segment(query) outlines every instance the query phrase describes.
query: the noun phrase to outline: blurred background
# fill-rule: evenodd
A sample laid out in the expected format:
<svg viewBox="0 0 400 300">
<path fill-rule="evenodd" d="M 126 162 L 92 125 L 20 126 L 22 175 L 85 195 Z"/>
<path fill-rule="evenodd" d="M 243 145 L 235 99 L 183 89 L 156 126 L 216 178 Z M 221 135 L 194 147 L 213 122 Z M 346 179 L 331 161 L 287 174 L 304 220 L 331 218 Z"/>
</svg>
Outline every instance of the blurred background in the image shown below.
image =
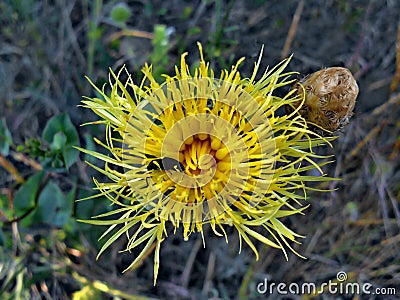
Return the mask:
<svg viewBox="0 0 400 300">
<path fill-rule="evenodd" d="M 250 1 L 205 0 L 201 1 L 65 1 L 4 0 L 0 4 L 0 299 L 277 299 L 284 296 L 257 293 L 256 287 L 262 281 L 293 283 L 313 282 L 318 286 L 331 280 L 337 282 L 336 273 L 345 271 L 349 282 L 369 283 L 376 288 L 397 288 L 397 296 L 370 295 L 364 299 L 400 299 L 400 289 L 400 155 L 400 82 L 400 1 L 396 0 Z M 244 247 L 239 255 L 238 237 L 231 234 L 229 244 L 210 233 L 204 249 L 199 235 L 192 235 L 189 241 L 183 242 L 180 231 L 163 242 L 158 283 L 153 287 L 153 253 L 149 253 L 132 272 L 121 273 L 133 259 L 136 253 L 120 254 L 126 240 L 120 239 L 96 261 L 96 255 L 102 243 L 97 241 L 105 228 L 78 223 L 76 219 L 85 219 L 110 209 L 108 202 L 101 198 L 80 202 L 74 200 L 92 195 L 92 178 L 97 173 L 83 162 L 92 159 L 76 152 L 73 144 L 96 150 L 92 137 L 104 140 L 104 127 L 78 125 L 98 119 L 90 111 L 78 106 L 83 96 L 95 96 L 94 91 L 86 79 L 86 74 L 98 87 L 107 82 L 109 68 L 116 71 L 125 64 L 138 85 L 142 80 L 141 68 L 145 62 L 152 63 L 158 79 L 162 73 L 172 74 L 183 52 L 189 52 L 188 61 L 193 65 L 199 64 L 197 41 L 202 42 L 206 58 L 216 70 L 228 68 L 241 57 L 247 58 L 240 68 L 242 75 L 249 76 L 263 44 L 262 69 L 294 53 L 289 68 L 300 73 L 299 78 L 325 67 L 342 66 L 349 68 L 359 84 L 360 92 L 351 123 L 338 133 L 339 137 L 325 153 L 335 155 L 335 162 L 324 169 L 327 174 L 343 179 L 316 188 L 331 188 L 333 193 L 311 192 L 307 204 L 311 204 L 304 216 L 297 215 L 283 222 L 305 237 L 294 248 L 309 259 L 302 259 L 291 253 L 287 262 L 281 251 L 257 244 L 261 257 L 257 262 L 250 248 Z M 362 299 L 366 296 L 325 294 L 324 299 Z M 321 299 L 319 295 L 286 295 L 284 299 Z"/>
</svg>

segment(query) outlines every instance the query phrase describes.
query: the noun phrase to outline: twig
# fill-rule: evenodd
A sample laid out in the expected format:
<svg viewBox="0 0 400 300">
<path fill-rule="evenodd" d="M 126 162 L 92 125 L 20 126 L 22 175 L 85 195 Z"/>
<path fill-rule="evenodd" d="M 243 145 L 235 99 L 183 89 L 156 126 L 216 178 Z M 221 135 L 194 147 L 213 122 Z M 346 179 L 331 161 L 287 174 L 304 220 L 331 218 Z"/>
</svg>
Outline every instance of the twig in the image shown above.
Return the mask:
<svg viewBox="0 0 400 300">
<path fill-rule="evenodd" d="M 10 152 L 11 156 L 16 160 L 21 162 L 28 166 L 32 167 L 33 169 L 37 171 L 41 171 L 43 168 L 41 164 L 30 158 L 26 155 L 20 152 Z"/>
<path fill-rule="evenodd" d="M 213 275 L 214 273 L 215 263 L 216 257 L 214 253 L 212 251 L 209 256 L 209 258 L 207 266 L 206 274 L 202 290 L 202 294 L 205 296 L 207 296 L 207 294 L 210 289 L 211 284 Z"/>
<path fill-rule="evenodd" d="M 24 182 L 25 181 L 22 176 L 21 177 L 16 167 L 9 161 L 0 153 L 0 165 L 13 176 L 16 181 L 20 184 Z"/>
<path fill-rule="evenodd" d="M 400 243 L 400 234 L 397 235 L 392 237 L 391 237 L 382 241 L 380 244 L 384 246 L 387 245 L 397 244 Z"/>
<path fill-rule="evenodd" d="M 354 226 L 359 226 L 361 227 L 365 226 L 380 225 L 384 224 L 385 220 L 381 219 L 361 219 L 354 221 L 350 220 L 346 222 L 346 224 Z M 388 219 L 388 223 L 389 222 L 392 224 L 396 224 L 397 222 L 397 220 L 392 218 L 393 219 Z"/>
<path fill-rule="evenodd" d="M 205 10 L 208 3 L 208 1 L 201 1 L 198 7 L 195 11 L 195 13 L 190 22 L 188 28 L 192 28 L 196 26 L 198 21 Z"/>
<path fill-rule="evenodd" d="M 239 288 L 238 295 L 238 299 L 240 300 L 247 299 L 247 291 L 250 281 L 253 276 L 254 269 L 255 265 L 256 262 L 254 260 L 253 262 L 249 267 L 246 273 L 243 278 Z"/>
<path fill-rule="evenodd" d="M 400 140 L 397 140 L 394 145 L 393 148 L 392 152 L 389 156 L 390 161 L 391 160 L 395 160 L 398 155 L 399 155 L 400 149 Z"/>
<path fill-rule="evenodd" d="M 345 67 L 350 68 L 353 63 L 358 60 L 361 54 L 361 51 L 364 49 L 366 40 L 366 28 L 368 28 L 368 21 L 371 14 L 372 8 L 371 9 L 372 4 L 371 1 L 370 1 L 366 10 L 361 27 L 362 29 L 359 40 L 356 47 L 355 51 L 348 61 L 345 63 Z M 355 73 L 354 77 L 357 79 L 358 78 Z M 359 71 L 362 72 L 362 70 Z"/>
<path fill-rule="evenodd" d="M 73 8 L 75 4 L 74 2 L 71 3 L 67 2 L 69 6 L 65 6 L 62 11 L 63 19 L 62 17 L 63 24 L 62 22 L 62 27 L 60 23 L 60 29 L 67 32 L 68 36 L 68 39 L 64 49 L 60 46 L 61 50 L 59 51 L 64 51 L 64 50 L 69 48 L 69 44 L 70 45 L 74 51 L 79 62 L 79 64 L 84 65 L 86 64 L 86 59 L 79 44 L 77 35 L 75 31 L 74 30 L 71 20 L 71 15 Z M 59 60 L 62 61 L 62 56 L 60 57 Z M 62 55 L 62 52 L 59 53 Z"/>
<path fill-rule="evenodd" d="M 394 104 L 400 104 L 400 94 L 396 94 L 396 95 L 391 96 L 388 101 L 387 101 L 378 107 L 374 109 L 370 115 L 370 117 L 374 117 L 374 118 L 378 115 L 379 115 L 385 111 L 388 110 L 389 106 L 393 105 Z"/>
<path fill-rule="evenodd" d="M 187 288 L 189 282 L 190 276 L 191 271 L 195 260 L 195 258 L 202 244 L 202 240 L 200 237 L 196 242 L 190 254 L 185 266 L 184 270 L 182 274 L 182 287 Z"/>
<path fill-rule="evenodd" d="M 281 59 L 285 58 L 288 54 L 290 49 L 290 47 L 294 38 L 296 31 L 304 5 L 304 0 L 301 0 L 298 4 L 294 15 L 292 21 L 283 49 L 281 55 Z"/>
<path fill-rule="evenodd" d="M 346 158 L 345 161 L 346 164 L 354 158 L 361 150 L 374 136 L 378 134 L 378 133 L 386 123 L 387 122 L 381 122 L 383 123 L 379 124 L 372 129 L 365 137 L 362 141 L 360 141 L 357 145 Z"/>
<path fill-rule="evenodd" d="M 101 0 L 97 0 L 88 3 L 91 3 L 92 7 L 92 14 L 88 25 L 87 40 L 88 38 L 87 55 L 87 60 L 88 74 L 90 78 L 92 76 L 94 61 L 97 39 L 95 32 L 96 32 L 98 25 L 100 21 L 102 7 L 103 5 L 103 1 Z"/>
<path fill-rule="evenodd" d="M 116 32 L 110 35 L 107 39 L 108 42 L 111 42 L 124 36 L 138 37 L 141 38 L 152 39 L 154 38 L 154 34 L 153 33 L 137 30 L 131 29 L 129 30 L 125 30 Z"/>
<path fill-rule="evenodd" d="M 388 237 L 390 237 L 390 233 L 389 228 L 390 230 L 389 215 L 389 208 L 387 202 L 386 192 L 388 191 L 387 184 L 387 179 L 392 175 L 387 172 L 380 162 L 379 156 L 376 155 L 375 150 L 371 154 L 376 166 L 376 171 L 375 175 L 376 177 L 376 181 L 375 179 L 378 194 L 382 209 L 382 213 L 384 229 Z M 393 206 L 395 210 L 396 219 L 399 219 L 397 208 L 396 210 L 397 203 L 393 203 L 391 200 Z"/>
<path fill-rule="evenodd" d="M 318 242 L 319 241 L 320 241 L 321 234 L 323 234 L 323 230 L 320 228 L 318 228 L 310 240 L 310 241 L 304 253 L 305 256 L 310 256 Z"/>
<path fill-rule="evenodd" d="M 396 89 L 400 79 L 400 23 L 399 21 L 397 34 L 396 53 L 396 70 L 394 75 L 393 80 L 390 87 L 390 91 L 393 93 Z"/>
</svg>

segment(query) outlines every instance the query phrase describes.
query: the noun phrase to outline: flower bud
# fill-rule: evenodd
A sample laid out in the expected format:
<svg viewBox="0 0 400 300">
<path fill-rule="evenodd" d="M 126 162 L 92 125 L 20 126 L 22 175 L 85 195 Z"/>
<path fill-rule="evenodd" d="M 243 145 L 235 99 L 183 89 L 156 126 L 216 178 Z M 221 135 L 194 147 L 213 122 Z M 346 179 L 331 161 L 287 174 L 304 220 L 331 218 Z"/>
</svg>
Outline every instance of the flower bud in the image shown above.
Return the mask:
<svg viewBox="0 0 400 300">
<path fill-rule="evenodd" d="M 341 128 L 348 123 L 349 119 L 352 115 L 359 89 L 357 83 L 349 70 L 341 67 L 332 67 L 318 71 L 307 76 L 294 86 L 299 96 L 305 94 L 305 100 L 299 112 L 307 121 L 311 123 L 311 128 L 315 131 L 320 131 L 321 128 L 325 130 L 333 132 Z M 301 105 L 302 101 L 299 101 L 294 104 L 295 109 Z"/>
</svg>

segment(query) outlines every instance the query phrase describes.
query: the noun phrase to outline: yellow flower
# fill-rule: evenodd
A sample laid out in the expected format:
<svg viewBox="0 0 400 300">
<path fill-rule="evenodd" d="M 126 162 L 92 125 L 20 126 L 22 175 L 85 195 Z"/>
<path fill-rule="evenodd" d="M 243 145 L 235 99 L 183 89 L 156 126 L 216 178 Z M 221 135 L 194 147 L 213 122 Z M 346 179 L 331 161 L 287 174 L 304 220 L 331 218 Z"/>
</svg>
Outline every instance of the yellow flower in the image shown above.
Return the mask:
<svg viewBox="0 0 400 300">
<path fill-rule="evenodd" d="M 145 244 L 140 253 L 126 269 L 134 268 L 151 246 L 155 243 L 154 274 L 154 284 L 158 273 L 161 242 L 168 236 L 166 225 L 167 221 L 176 229 L 183 226 L 183 237 L 186 241 L 192 232 L 199 232 L 205 241 L 203 234 L 204 226 L 210 226 L 215 235 L 228 238 L 225 228 L 230 225 L 238 231 L 241 246 L 243 239 L 258 256 L 254 240 L 269 246 L 282 249 L 286 257 L 285 246 L 292 250 L 289 241 L 296 242 L 298 235 L 284 225 L 280 218 L 301 213 L 307 207 L 301 207 L 301 200 L 306 197 L 307 181 L 332 180 L 324 176 L 320 166 L 328 162 L 316 163 L 315 159 L 320 157 L 313 152 L 313 148 L 328 143 L 332 138 L 319 136 L 308 129 L 305 119 L 298 114 L 298 109 L 287 115 L 280 113 L 284 106 L 305 100 L 293 90 L 282 98 L 274 94 L 275 89 L 295 82 L 291 77 L 294 72 L 283 72 L 290 59 L 284 61 L 271 70 L 265 72 L 259 80 L 255 79 L 260 63 L 259 59 L 250 78 L 242 78 L 238 70 L 241 60 L 229 71 L 224 69 L 218 79 L 214 77 L 214 72 L 205 61 L 200 43 L 200 65 L 191 73 L 185 59 L 186 54 L 182 54 L 180 66 L 175 68 L 176 75 L 172 77 L 165 75 L 165 81 L 161 84 L 157 83 L 152 74 L 152 67 L 147 65 L 143 68 L 144 78 L 140 86 L 134 84 L 129 74 L 124 68 L 116 75 L 111 71 L 109 94 L 93 85 L 102 98 L 85 98 L 82 103 L 102 118 L 101 123 L 106 125 L 106 143 L 94 140 L 109 151 L 108 155 L 84 149 L 79 149 L 105 162 L 104 169 L 87 163 L 109 178 L 111 182 L 101 183 L 94 179 L 100 196 L 108 197 L 114 210 L 96 217 L 107 217 L 107 220 L 85 220 L 89 223 L 110 226 L 102 237 L 110 236 L 101 249 L 99 255 L 119 237 L 126 233 L 128 240 L 126 251 L 130 251 L 140 245 Z M 322 174 L 318 176 L 307 175 L 306 170 L 316 169 Z M 125 83 L 119 80 L 122 71 L 129 77 Z"/>
</svg>

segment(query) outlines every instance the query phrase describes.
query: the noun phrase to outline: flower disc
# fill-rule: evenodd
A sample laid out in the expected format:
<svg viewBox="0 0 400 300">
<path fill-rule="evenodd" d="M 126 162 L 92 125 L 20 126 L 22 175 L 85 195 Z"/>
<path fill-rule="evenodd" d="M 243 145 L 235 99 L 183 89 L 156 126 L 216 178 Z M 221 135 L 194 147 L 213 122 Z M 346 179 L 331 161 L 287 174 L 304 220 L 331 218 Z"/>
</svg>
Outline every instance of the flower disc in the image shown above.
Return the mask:
<svg viewBox="0 0 400 300">
<path fill-rule="evenodd" d="M 174 222 L 197 223 L 216 218 L 229 207 L 239 210 L 245 208 L 250 210 L 264 198 L 273 177 L 276 152 L 274 138 L 269 122 L 265 116 L 266 112 L 253 97 L 238 86 L 229 82 L 206 78 L 191 78 L 182 80 L 174 80 L 149 94 L 136 108 L 130 117 L 123 136 L 123 165 L 128 167 L 125 171 L 127 180 L 137 199 L 143 203 L 148 210 L 153 210 L 156 215 Z"/>
</svg>

